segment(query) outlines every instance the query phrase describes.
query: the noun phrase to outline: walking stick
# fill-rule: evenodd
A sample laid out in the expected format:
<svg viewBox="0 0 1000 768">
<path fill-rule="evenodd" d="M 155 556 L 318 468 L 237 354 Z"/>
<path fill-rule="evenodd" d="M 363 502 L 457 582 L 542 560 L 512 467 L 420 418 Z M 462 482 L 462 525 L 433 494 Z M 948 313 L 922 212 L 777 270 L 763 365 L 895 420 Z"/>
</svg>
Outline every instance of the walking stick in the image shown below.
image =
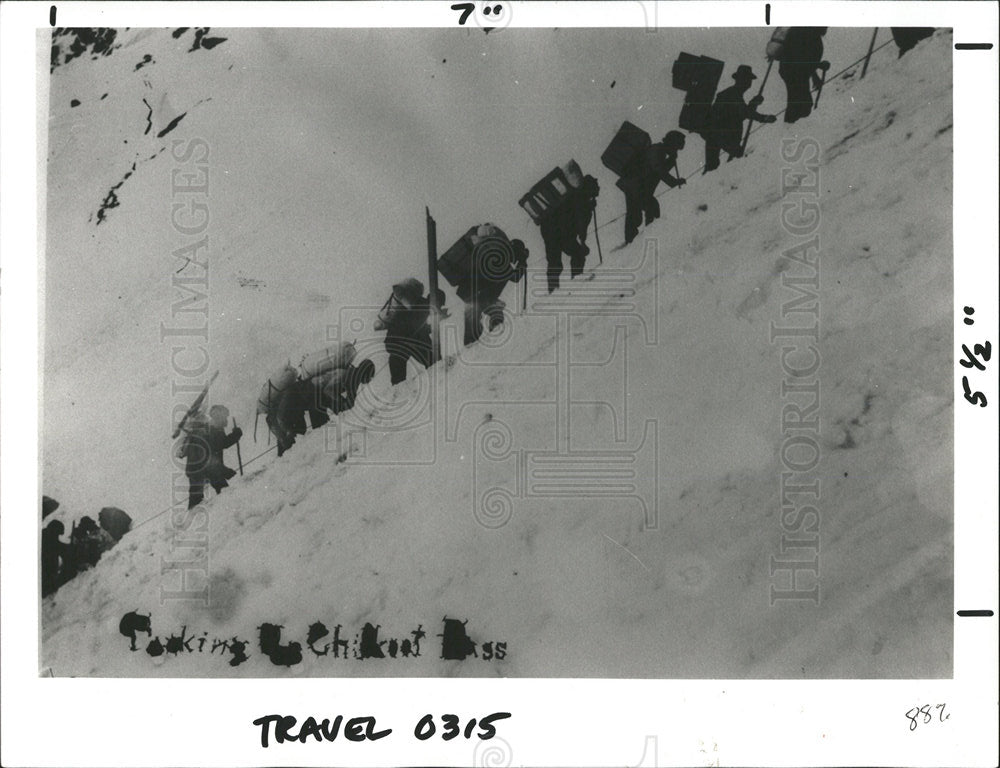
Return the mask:
<svg viewBox="0 0 1000 768">
<path fill-rule="evenodd" d="M 271 392 L 273 385 L 269 378 L 268 383 L 267 410 L 268 415 L 266 418 L 266 422 L 268 426 L 267 445 L 270 446 L 270 438 L 272 433 L 271 428 L 271 423 L 267 422 L 267 418 L 271 418 Z"/>
<path fill-rule="evenodd" d="M 859 79 L 863 79 L 865 77 L 868 67 L 871 55 L 872 55 L 876 39 L 878 28 L 874 28 L 868 51 L 865 58 L 861 74 Z"/>
<path fill-rule="evenodd" d="M 596 211 L 596 204 L 593 213 L 593 219 L 596 243 L 598 248 L 599 258 L 599 264 L 602 265 L 603 263 L 603 256 L 599 238 L 599 230 L 597 222 Z"/>
<path fill-rule="evenodd" d="M 237 439 L 236 447 L 238 462 L 239 469 L 239 473 L 242 477 L 243 473 L 243 465 L 241 455 L 240 443 Z M 238 428 L 234 418 L 233 423 L 234 428 Z"/>
<path fill-rule="evenodd" d="M 828 70 L 824 69 L 821 76 L 820 82 L 818 88 L 816 98 L 813 107 L 814 109 L 818 108 L 818 105 L 823 88 L 825 84 L 826 75 Z"/>
<path fill-rule="evenodd" d="M 527 290 L 528 276 L 526 270 L 523 277 L 522 296 L 522 306 L 521 311 L 522 315 L 526 310 Z"/>
<path fill-rule="evenodd" d="M 745 154 L 753 122 L 752 116 L 748 121 L 745 135 L 741 144 L 741 156 Z M 768 66 L 760 87 L 756 96 L 762 96 L 763 91 L 773 65 L 773 59 L 768 61 Z"/>
</svg>

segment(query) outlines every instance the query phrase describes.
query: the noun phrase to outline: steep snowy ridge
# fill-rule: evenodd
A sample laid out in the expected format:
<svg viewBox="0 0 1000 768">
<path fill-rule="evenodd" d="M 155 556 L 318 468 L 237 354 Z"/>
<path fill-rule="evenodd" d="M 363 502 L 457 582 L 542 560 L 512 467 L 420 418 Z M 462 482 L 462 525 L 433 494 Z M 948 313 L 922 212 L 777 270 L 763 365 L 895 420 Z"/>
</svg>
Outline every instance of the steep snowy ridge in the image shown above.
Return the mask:
<svg viewBox="0 0 1000 768">
<path fill-rule="evenodd" d="M 433 371 L 392 389 L 382 371 L 338 430 L 310 432 L 282 459 L 266 454 L 206 506 L 211 603 L 163 601 L 160 589 L 175 587 L 160 562 L 180 557 L 177 531 L 193 522 L 180 508 L 135 529 L 90 570 L 44 601 L 42 664 L 58 675 L 290 675 L 259 652 L 256 631 L 266 621 L 303 644 L 314 621 L 354 635 L 369 621 L 383 638 L 407 638 L 419 624 L 427 636 L 417 659 L 335 659 L 306 652 L 291 674 L 404 676 L 931 677 L 950 675 L 952 590 L 951 201 L 951 36 L 944 30 L 902 58 L 876 57 L 866 79 L 829 82 L 818 113 L 789 127 L 779 122 L 753 134 L 751 154 L 660 198 L 664 215 L 625 250 L 606 252 L 621 236 L 620 220 L 600 230 L 606 258 L 592 283 L 569 283 L 554 299 L 569 305 L 595 295 L 594 308 L 568 318 L 547 311 L 536 272 L 528 312 L 473 348 L 457 350 L 455 318 L 443 324 L 448 358 Z M 328 234 L 310 203 L 288 207 L 288 186 L 317 184 L 329 157 L 312 171 L 294 156 L 314 139 L 312 124 L 290 125 L 274 143 L 296 164 L 252 210 L 239 186 L 264 182 L 241 152 L 240 79 L 228 69 L 254 41 L 230 30 L 225 45 L 200 53 L 198 70 L 172 56 L 169 31 L 126 33 L 122 49 L 91 66 L 132 68 L 148 51 L 157 65 L 141 68 L 153 129 L 138 93 L 118 94 L 92 78 L 73 80 L 75 62 L 56 71 L 52 97 L 73 91 L 81 108 L 51 107 L 47 262 L 75 265 L 47 273 L 45 398 L 46 480 L 71 475 L 92 503 L 108 478 L 87 480 L 86 456 L 93 451 L 122 467 L 123 505 L 140 521 L 171 503 L 169 351 L 155 341 L 160 321 L 169 316 L 178 239 L 169 222 L 170 139 L 209 135 L 221 193 L 212 192 L 211 275 L 212 367 L 224 370 L 209 401 L 229 403 L 244 430 L 243 460 L 265 449 L 264 426 L 253 446 L 251 402 L 269 366 L 324 343 L 328 327 L 347 318 L 308 269 L 290 275 L 281 269 L 280 236 L 294 232 L 302 239 L 285 247 L 321 260 Z M 814 473 L 820 480 L 821 601 L 768 605 L 770 557 L 781 554 L 781 350 L 768 336 L 793 294 L 781 279 L 797 267 L 783 251 L 802 242 L 782 227 L 782 139 L 816 140 L 820 158 L 821 460 Z M 516 450 L 546 454 L 633 451 L 645 505 L 615 493 L 562 498 L 526 493 Z M 172 633 L 250 641 L 245 664 L 205 652 L 147 655 L 145 634 L 132 654 L 117 625 L 130 610 L 152 614 L 153 633 L 165 642 Z M 507 642 L 506 659 L 443 661 L 438 651 L 442 616 L 463 619 L 476 642 Z M 106 222 L 98 227 L 86 217 L 134 162 L 148 171 L 130 176 Z M 485 485 L 510 489 L 514 498 L 507 523 L 492 528 L 506 508 L 482 506 Z M 353 191 L 379 182 L 359 165 L 337 179 Z M 602 219 L 621 206 L 619 192 L 602 178 Z M 682 173 L 696 166 L 702 143 L 692 136 L 681 158 Z M 362 349 L 382 365 L 385 357 L 361 330 Z M 618 311 L 626 285 L 635 290 L 631 312 Z M 112 108 L 81 113 L 106 91 Z M 153 138 L 181 113 L 184 130 Z M 69 485 L 61 515 L 78 517 Z M 543 265 L 542 250 L 530 240 L 532 269 Z M 378 297 L 359 282 L 359 306 Z M 514 236 L 531 224 L 498 222 Z M 220 81 L 233 86 L 225 101 L 213 88 Z M 122 58 L 131 34 L 136 62 Z"/>
</svg>

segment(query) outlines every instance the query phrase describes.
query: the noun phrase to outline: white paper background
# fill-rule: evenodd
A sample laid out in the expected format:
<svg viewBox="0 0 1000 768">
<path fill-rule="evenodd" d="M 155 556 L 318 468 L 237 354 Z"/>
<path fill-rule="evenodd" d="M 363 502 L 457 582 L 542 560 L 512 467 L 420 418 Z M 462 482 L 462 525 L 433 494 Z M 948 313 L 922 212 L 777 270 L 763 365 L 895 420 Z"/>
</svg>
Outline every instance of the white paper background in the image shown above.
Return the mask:
<svg viewBox="0 0 1000 768">
<path fill-rule="evenodd" d="M 997 618 L 956 619 L 954 681 L 828 682 L 517 680 L 391 680 L 127 681 L 39 679 L 37 579 L 38 418 L 37 293 L 44 227 L 37 218 L 45 196 L 38 170 L 45 153 L 47 50 L 37 51 L 36 29 L 48 27 L 49 3 L 3 3 L 0 28 L 2 57 L 2 310 L 2 678 L 3 686 L 2 761 L 4 765 L 643 765 L 751 764 L 988 765 L 997 764 Z M 962 321 L 962 306 L 974 305 L 979 336 L 997 329 L 997 5 L 992 3 L 771 3 L 771 25 L 892 26 L 953 26 L 955 42 L 992 42 L 992 51 L 955 52 L 955 348 L 972 341 Z M 997 369 L 997 358 L 975 380 L 991 402 L 982 410 L 965 403 L 955 357 L 955 608 L 997 608 Z M 457 14 L 445 3 L 274 3 L 58 4 L 58 26 L 207 26 L 455 26 Z M 513 26 L 645 26 L 668 20 L 671 26 L 762 26 L 764 3 L 610 3 L 516 3 Z M 296 743 L 262 750 L 253 718 L 272 713 L 322 717 L 373 715 L 394 734 L 376 743 Z M 424 713 L 479 717 L 502 709 L 513 713 L 492 742 L 411 738 L 412 728 Z M 904 712 L 923 703 L 947 703 L 949 722 L 909 731 Z"/>
</svg>

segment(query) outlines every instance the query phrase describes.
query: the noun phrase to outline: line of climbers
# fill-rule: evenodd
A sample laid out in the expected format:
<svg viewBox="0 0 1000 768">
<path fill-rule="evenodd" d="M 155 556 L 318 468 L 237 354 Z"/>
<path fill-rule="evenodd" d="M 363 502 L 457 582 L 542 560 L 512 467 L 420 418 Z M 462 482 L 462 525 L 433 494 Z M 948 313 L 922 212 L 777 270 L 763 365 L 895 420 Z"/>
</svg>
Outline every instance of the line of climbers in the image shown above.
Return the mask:
<svg viewBox="0 0 1000 768">
<path fill-rule="evenodd" d="M 306 414 L 312 430 L 324 426 L 333 414 L 352 408 L 361 387 L 371 381 L 376 371 L 372 360 L 355 361 L 357 352 L 352 342 L 343 342 L 308 355 L 296 367 L 289 361 L 267 379 L 258 395 L 257 408 L 276 440 L 279 458 L 307 431 Z M 463 343 L 469 345 L 504 322 L 505 303 L 500 297 L 507 284 L 524 279 L 529 252 L 522 240 L 512 238 L 491 222 L 470 227 L 438 260 L 437 267 L 465 304 Z M 551 171 L 518 201 L 539 227 L 545 249 L 547 290 L 551 293 L 560 287 L 564 254 L 569 257 L 570 279 L 581 277 L 590 250 L 586 242 L 591 221 L 596 224 L 596 201 L 600 191 L 596 177 L 584 174 L 573 160 Z M 661 215 L 655 191 L 661 181 L 674 188 L 686 183 L 677 171 L 677 154 L 685 147 L 685 133 L 671 129 L 659 143 L 652 143 L 647 133 L 626 121 L 601 156 L 602 163 L 619 177 L 616 184 L 625 196 L 625 244 L 633 241 L 643 223 L 648 226 Z M 720 150 L 728 151 L 731 159 L 742 155 L 741 144 L 744 120 L 775 121 L 773 116 L 756 113 L 761 95 L 747 103 L 742 99 L 755 77 L 749 65 L 740 65 L 733 75 L 734 85 L 714 95 L 723 63 L 682 54 L 674 70 L 680 70 L 680 84 L 710 109 L 692 122 L 690 109 L 682 113 L 681 127 L 704 136 L 706 147 L 706 172 L 718 166 Z M 415 277 L 395 283 L 375 322 L 374 330 L 383 331 L 391 383 L 395 385 L 405 380 L 410 359 L 426 368 L 438 361 L 431 339 L 431 314 L 449 317 L 442 290 L 432 297 Z M 202 501 L 206 483 L 220 493 L 235 473 L 223 463 L 223 450 L 239 441 L 241 431 L 224 432 L 229 411 L 214 405 L 207 422 L 199 412 L 193 413 L 178 455 L 187 457 L 191 508 Z M 809 50 L 809 66 L 791 58 L 781 74 L 788 84 L 790 102 L 801 98 L 801 80 L 805 76 L 809 107 L 799 105 L 798 114 L 807 114 L 812 104 L 807 73 L 827 64 L 819 61 L 823 31 L 783 30 L 784 45 L 797 58 Z M 710 95 L 706 95 L 705 62 L 709 62 Z"/>
<path fill-rule="evenodd" d="M 333 414 L 352 409 L 361 388 L 373 379 L 377 370 L 372 359 L 358 361 L 355 343 L 344 341 L 308 355 L 295 367 L 289 360 L 264 383 L 257 399 L 257 410 L 276 439 L 278 456 L 283 455 L 307 429 L 306 414 L 313 430 L 325 425 Z M 522 241 L 508 238 L 497 226 L 487 223 L 470 228 L 438 261 L 439 271 L 447 278 L 464 304 L 464 344 L 473 344 L 487 328 L 491 331 L 504 322 L 505 303 L 499 298 L 508 282 L 519 282 L 525 274 L 528 251 Z M 373 328 L 386 332 L 383 343 L 388 357 L 388 370 L 393 386 L 405 380 L 410 359 L 427 368 L 437 362 L 431 339 L 430 321 L 432 312 L 443 318 L 449 317 L 444 292 L 438 289 L 433 299 L 418 279 L 409 278 L 394 285 L 390 296 L 379 312 Z M 202 499 L 195 488 L 205 473 L 218 492 L 232 473 L 221 461 L 222 450 L 240 438 L 235 430 L 227 436 L 218 428 L 188 472 L 192 479 L 191 507 Z"/>
<path fill-rule="evenodd" d="M 266 380 L 257 399 L 257 416 L 263 415 L 281 457 L 307 429 L 306 414 L 312 429 L 321 428 L 333 415 L 352 409 L 361 388 L 372 380 L 377 370 L 370 359 L 356 361 L 357 352 L 352 342 L 342 342 L 304 357 L 297 367 L 288 362 Z M 721 151 L 727 152 L 729 161 L 744 156 L 746 120 L 774 123 L 777 117 L 756 111 L 763 102 L 761 91 L 747 102 L 743 98 L 757 77 L 749 65 L 740 64 L 732 75 L 733 85 L 716 93 L 725 63 L 708 57 L 681 53 L 673 68 L 673 86 L 686 92 L 678 127 L 703 138 L 705 146 L 704 174 L 719 168 Z M 469 345 L 504 322 L 505 303 L 499 298 L 508 283 L 524 280 L 529 251 L 520 239 L 511 239 L 492 222 L 473 226 L 438 259 L 437 267 L 464 303 L 464 344 Z M 539 227 L 545 248 L 547 292 L 559 289 L 564 254 L 570 258 L 570 279 L 593 277 L 582 273 L 590 250 L 586 242 L 591 221 L 597 236 L 596 201 L 600 191 L 597 178 L 584 174 L 574 160 L 551 171 L 518 202 Z M 655 192 L 660 182 L 679 188 L 687 182 L 677 169 L 677 156 L 687 143 L 684 132 L 670 130 L 655 144 L 646 132 L 626 120 L 600 158 L 603 164 L 618 176 L 616 184 L 625 196 L 624 244 L 634 241 L 641 224 L 648 226 L 661 215 Z M 431 296 L 420 281 L 412 277 L 394 285 L 373 326 L 386 332 L 384 343 L 392 385 L 405 381 L 410 359 L 426 368 L 438 361 L 431 339 L 431 315 L 449 317 L 442 290 Z M 185 433 L 175 455 L 183 460 L 189 483 L 189 509 L 203 502 L 206 484 L 220 494 L 236 473 L 224 463 L 224 450 L 238 444 L 243 432 L 236 425 L 227 433 L 230 414 L 225 406 L 213 405 L 206 415 L 200 408 L 208 389 L 207 385 L 174 433 Z M 810 115 L 817 103 L 830 63 L 822 58 L 825 27 L 776 28 L 766 48 L 767 59 L 779 62 L 779 74 L 787 89 L 786 124 Z M 43 533 L 43 594 L 47 594 L 81 569 L 93 564 L 128 528 L 132 521 L 115 535 L 98 528 L 91 518 L 83 517 L 69 544 L 62 543 L 63 523 L 53 520 Z M 933 28 L 891 28 L 900 56 L 934 32 Z"/>
</svg>

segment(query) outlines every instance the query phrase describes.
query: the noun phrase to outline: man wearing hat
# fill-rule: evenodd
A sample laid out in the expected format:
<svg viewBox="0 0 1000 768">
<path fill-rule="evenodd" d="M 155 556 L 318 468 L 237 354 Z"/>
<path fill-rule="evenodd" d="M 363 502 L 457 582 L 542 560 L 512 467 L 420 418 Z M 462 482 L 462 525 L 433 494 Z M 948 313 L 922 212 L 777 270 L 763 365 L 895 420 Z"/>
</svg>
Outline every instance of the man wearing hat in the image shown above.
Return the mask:
<svg viewBox="0 0 1000 768">
<path fill-rule="evenodd" d="M 437 288 L 436 299 L 436 310 L 429 293 L 425 297 L 423 284 L 415 278 L 409 278 L 393 286 L 391 295 L 376 320 L 375 330 L 386 330 L 385 349 L 389 356 L 388 364 L 392 386 L 407 379 L 407 363 L 411 358 L 428 368 L 433 365 L 430 317 L 432 311 L 438 312 L 439 317 L 446 318 L 449 313 L 444 309 L 445 297 L 444 292 Z M 333 398 L 330 403 L 338 403 L 339 399 Z"/>
<path fill-rule="evenodd" d="M 735 81 L 734 85 L 718 93 L 712 108 L 708 124 L 708 128 L 704 134 L 706 158 L 703 174 L 715 169 L 720 165 L 720 151 L 725 150 L 729 155 L 729 159 L 742 156 L 742 138 L 744 121 L 749 118 L 764 123 L 774 123 L 777 117 L 758 113 L 755 108 L 764 101 L 761 95 L 754 96 L 747 105 L 743 97 L 756 77 L 749 65 L 740 65 L 732 76 Z"/>
<path fill-rule="evenodd" d="M 673 129 L 665 135 L 662 141 L 651 145 L 646 151 L 638 156 L 634 164 L 624 172 L 616 184 L 625 193 L 626 203 L 625 228 L 625 244 L 631 243 L 638 233 L 639 226 L 644 220 L 647 227 L 660 216 L 660 208 L 655 196 L 656 188 L 661 181 L 672 187 L 683 186 L 686 179 L 671 175 L 671 170 L 676 171 L 677 153 L 684 148 L 686 140 L 684 134 Z"/>
</svg>

